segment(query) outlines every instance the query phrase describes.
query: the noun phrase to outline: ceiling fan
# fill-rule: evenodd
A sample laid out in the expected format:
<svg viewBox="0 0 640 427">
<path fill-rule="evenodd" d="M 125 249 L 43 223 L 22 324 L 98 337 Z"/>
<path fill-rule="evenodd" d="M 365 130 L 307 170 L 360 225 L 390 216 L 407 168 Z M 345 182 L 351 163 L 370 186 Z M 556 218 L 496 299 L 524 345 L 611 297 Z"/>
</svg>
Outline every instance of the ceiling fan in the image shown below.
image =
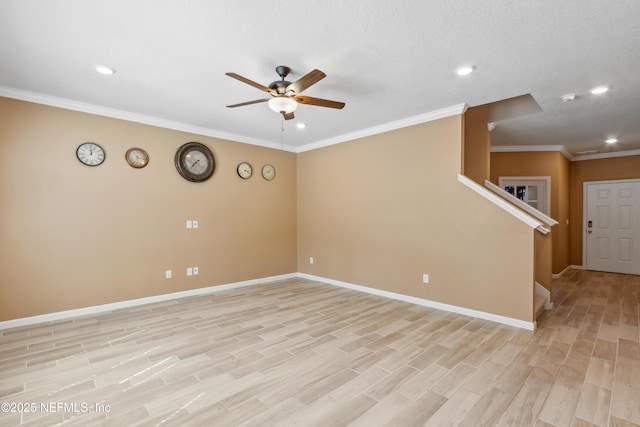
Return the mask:
<svg viewBox="0 0 640 427">
<path fill-rule="evenodd" d="M 252 86 L 267 93 L 271 94 L 272 98 L 260 99 L 226 106 L 232 108 L 264 102 L 268 102 L 271 109 L 276 112 L 281 113 L 285 120 L 289 120 L 294 118 L 294 113 L 299 103 L 318 106 L 338 109 L 342 109 L 346 103 L 299 95 L 304 90 L 326 77 L 326 74 L 319 70 L 315 69 L 310 72 L 293 83 L 284 80 L 292 69 L 286 66 L 279 66 L 275 69 L 281 79 L 273 82 L 267 87 L 234 73 L 226 73 L 226 75 Z"/>
</svg>

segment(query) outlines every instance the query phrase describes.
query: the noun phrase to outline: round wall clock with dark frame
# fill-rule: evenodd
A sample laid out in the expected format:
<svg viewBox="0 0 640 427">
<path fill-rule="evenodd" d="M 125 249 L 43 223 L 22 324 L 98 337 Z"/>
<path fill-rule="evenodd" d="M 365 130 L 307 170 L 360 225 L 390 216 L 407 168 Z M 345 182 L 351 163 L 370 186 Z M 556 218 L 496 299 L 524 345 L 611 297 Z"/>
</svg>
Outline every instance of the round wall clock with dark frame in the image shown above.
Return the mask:
<svg viewBox="0 0 640 427">
<path fill-rule="evenodd" d="M 103 148 L 99 145 L 95 143 L 91 142 L 87 142 L 80 144 L 77 148 L 76 155 L 79 161 L 85 165 L 90 166 L 97 166 L 102 164 L 105 160 L 106 154 Z"/>
<path fill-rule="evenodd" d="M 213 154 L 207 146 L 198 142 L 189 142 L 182 145 L 176 152 L 174 160 L 176 169 L 181 176 L 187 180 L 193 182 L 202 182 L 208 180 L 212 175 L 215 169 L 215 162 Z"/>
</svg>

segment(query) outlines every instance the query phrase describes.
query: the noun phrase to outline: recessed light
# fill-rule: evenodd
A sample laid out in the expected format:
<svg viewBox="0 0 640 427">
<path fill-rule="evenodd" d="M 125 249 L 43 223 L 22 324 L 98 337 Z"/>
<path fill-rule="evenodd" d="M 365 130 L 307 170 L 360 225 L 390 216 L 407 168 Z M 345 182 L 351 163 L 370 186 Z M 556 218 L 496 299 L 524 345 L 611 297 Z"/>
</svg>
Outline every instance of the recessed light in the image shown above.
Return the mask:
<svg viewBox="0 0 640 427">
<path fill-rule="evenodd" d="M 598 86 L 591 89 L 590 93 L 596 95 L 602 94 L 607 92 L 609 90 L 609 86 Z"/>
<path fill-rule="evenodd" d="M 302 123 L 297 123 L 296 126 L 298 129 L 304 129 L 306 126 L 306 124 Z"/>
<path fill-rule="evenodd" d="M 99 65 L 95 67 L 95 68 L 98 73 L 105 75 L 111 75 L 115 74 L 116 70 L 114 68 L 107 66 L 103 65 Z"/>
<path fill-rule="evenodd" d="M 618 139 L 614 137 L 609 137 L 611 138 L 608 138 L 604 141 L 608 144 L 613 144 L 619 141 L 618 140 Z"/>
<path fill-rule="evenodd" d="M 576 97 L 576 94 L 572 93 L 570 93 L 561 96 L 561 100 L 564 102 L 567 102 L 574 101 Z"/>
<path fill-rule="evenodd" d="M 464 76 L 469 74 L 473 72 L 475 70 L 475 66 L 461 66 L 455 70 L 455 73 L 460 76 Z"/>
</svg>

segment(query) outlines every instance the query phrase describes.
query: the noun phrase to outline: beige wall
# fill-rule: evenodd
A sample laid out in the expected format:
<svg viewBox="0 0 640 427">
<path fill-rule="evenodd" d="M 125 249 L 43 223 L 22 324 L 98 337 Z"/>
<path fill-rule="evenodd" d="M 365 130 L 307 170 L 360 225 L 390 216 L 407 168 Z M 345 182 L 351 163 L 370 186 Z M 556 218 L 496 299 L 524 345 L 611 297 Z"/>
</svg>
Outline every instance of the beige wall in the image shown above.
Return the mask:
<svg viewBox="0 0 640 427">
<path fill-rule="evenodd" d="M 582 258 L 583 212 L 583 186 L 584 182 L 626 179 L 636 179 L 640 178 L 640 156 L 630 156 L 613 158 L 582 161 L 573 162 L 571 165 L 571 185 L 570 189 L 571 201 L 571 265 L 583 265 Z"/>
<path fill-rule="evenodd" d="M 0 321 L 272 276 L 298 271 L 532 322 L 533 230 L 457 182 L 461 167 L 462 115 L 295 155 L 285 152 L 0 97 L 0 252 Z M 199 141 L 211 147 L 218 165 L 212 179 L 196 185 L 179 177 L 172 162 L 177 148 L 187 141 Z M 103 145 L 108 159 L 99 167 L 82 166 L 75 157 L 76 146 L 88 140 Z M 139 171 L 128 166 L 123 157 L 126 149 L 139 145 L 150 153 L 150 165 Z M 234 171 L 240 160 L 253 164 L 255 176 L 243 182 Z M 276 179 L 268 183 L 258 175 L 261 165 L 271 162 L 277 169 Z M 200 229 L 190 231 L 185 228 L 186 219 L 199 219 Z M 184 272 L 188 266 L 199 266 L 200 275 L 188 278 Z M 422 284 L 422 273 L 430 274 L 431 284 Z M 166 269 L 173 269 L 174 279 L 164 279 Z M 309 256 L 315 256 L 315 264 L 309 265 Z"/>
<path fill-rule="evenodd" d="M 0 316 L 0 320 L 12 319 L 288 273 L 296 272 L 296 154 L 3 98 L 0 98 Z M 217 167 L 213 177 L 205 183 L 195 184 L 180 178 L 174 166 L 174 154 L 179 146 L 188 141 L 199 141 L 209 146 L 215 154 Z M 83 166 L 75 157 L 76 146 L 85 141 L 96 141 L 106 149 L 106 162 L 98 167 Z M 150 155 L 150 164 L 142 170 L 132 169 L 124 160 L 124 151 L 133 146 L 143 147 Z M 254 176 L 245 182 L 237 176 L 235 168 L 240 161 L 249 161 L 254 167 Z M 267 162 L 276 167 L 276 178 L 268 183 L 260 177 L 260 169 Z M 199 219 L 200 229 L 186 230 L 186 219 Z M 199 276 L 186 277 L 185 271 L 188 266 L 199 266 Z M 163 277 L 167 269 L 173 269 L 174 278 L 168 280 Z"/>
<path fill-rule="evenodd" d="M 533 230 L 459 183 L 457 179 L 461 166 L 462 116 L 457 116 L 298 154 L 298 271 L 305 273 L 529 321 L 533 320 Z M 430 274 L 430 285 L 422 284 L 422 273 Z M 314 257 L 314 264 L 309 264 L 309 257 Z"/>
<path fill-rule="evenodd" d="M 568 220 L 570 220 L 570 169 L 571 163 L 561 152 L 493 152 L 491 156 L 491 181 L 497 185 L 500 176 L 551 176 L 551 197 L 550 216 L 560 223 L 552 228 L 553 237 L 552 248 L 552 272 L 556 274 L 560 273 L 570 265 L 569 257 L 570 251 L 570 237 Z"/>
<path fill-rule="evenodd" d="M 537 232 L 534 237 L 535 267 L 535 271 L 534 275 L 535 281 L 544 287 L 550 292 L 553 292 L 552 271 L 552 254 L 553 232 L 544 235 L 541 233 Z"/>
<path fill-rule="evenodd" d="M 462 173 L 466 176 L 484 186 L 484 181 L 489 179 L 490 175 L 490 134 L 487 126 L 487 122 L 484 117 L 486 114 L 483 108 L 469 108 L 464 115 L 464 131 L 463 160 Z"/>
</svg>

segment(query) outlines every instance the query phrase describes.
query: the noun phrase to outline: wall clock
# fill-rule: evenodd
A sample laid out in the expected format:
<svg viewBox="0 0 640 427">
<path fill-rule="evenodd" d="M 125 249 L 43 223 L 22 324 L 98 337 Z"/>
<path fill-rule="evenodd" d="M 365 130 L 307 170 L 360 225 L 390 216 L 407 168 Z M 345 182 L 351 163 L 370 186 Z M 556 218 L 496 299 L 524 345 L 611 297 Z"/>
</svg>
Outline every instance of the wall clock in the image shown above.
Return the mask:
<svg viewBox="0 0 640 427">
<path fill-rule="evenodd" d="M 251 177 L 252 175 L 252 168 L 250 164 L 246 162 L 242 162 L 238 164 L 237 168 L 237 172 L 239 176 L 243 179 L 247 179 Z"/>
<path fill-rule="evenodd" d="M 79 161 L 84 164 L 90 166 L 97 166 L 103 163 L 106 157 L 106 154 L 102 147 L 95 143 L 91 142 L 86 142 L 79 145 L 76 151 L 76 155 Z"/>
<path fill-rule="evenodd" d="M 270 181 L 274 179 L 275 175 L 275 168 L 271 165 L 268 164 L 262 167 L 262 175 L 265 180 Z"/>
<path fill-rule="evenodd" d="M 134 147 L 126 151 L 125 158 L 129 165 L 135 168 L 141 168 L 145 167 L 148 163 L 149 159 L 148 153 L 144 150 L 140 148 Z"/>
<path fill-rule="evenodd" d="M 195 182 L 201 182 L 205 181 L 211 177 L 215 169 L 215 162 L 214 157 L 210 149 L 203 144 L 196 142 L 189 142 L 182 145 L 177 151 L 175 155 L 175 166 L 179 174 L 188 181 Z"/>
</svg>

